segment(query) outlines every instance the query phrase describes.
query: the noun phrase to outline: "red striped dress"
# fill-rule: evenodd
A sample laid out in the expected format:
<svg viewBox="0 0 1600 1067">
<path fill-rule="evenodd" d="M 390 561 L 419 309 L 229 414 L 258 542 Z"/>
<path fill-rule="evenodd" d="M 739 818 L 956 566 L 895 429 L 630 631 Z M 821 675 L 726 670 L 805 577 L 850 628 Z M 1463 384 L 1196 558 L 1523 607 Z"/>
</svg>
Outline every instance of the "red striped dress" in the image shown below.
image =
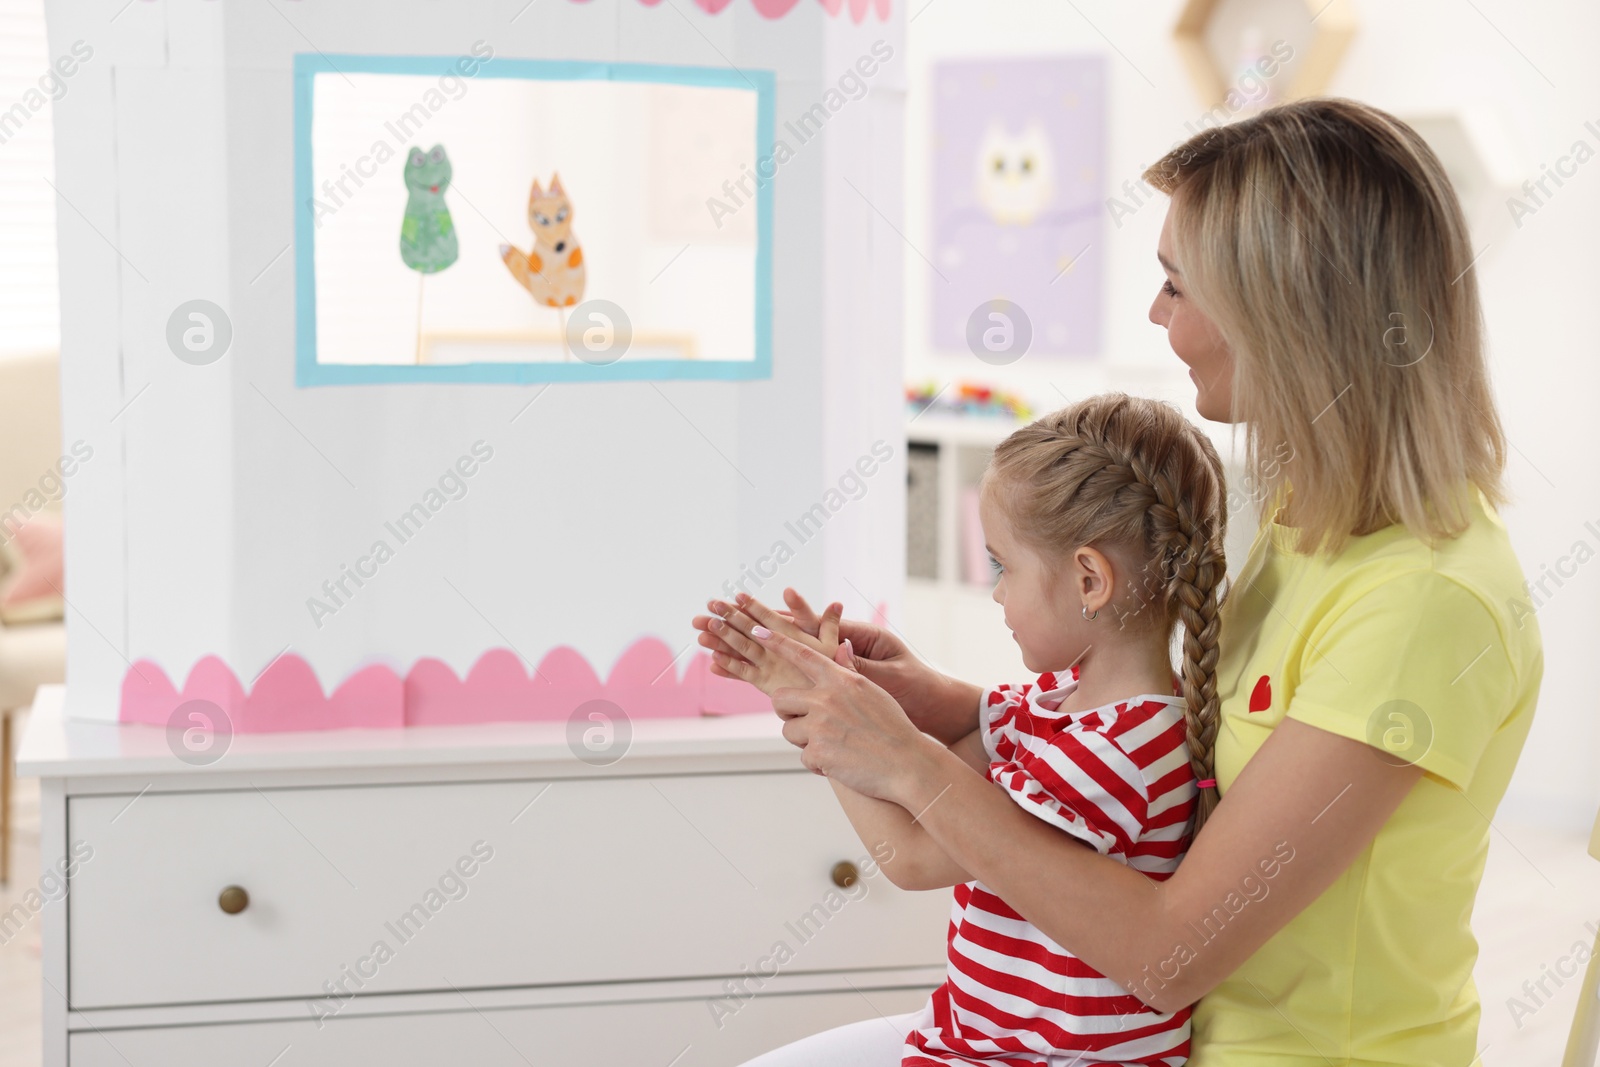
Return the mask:
<svg viewBox="0 0 1600 1067">
<path fill-rule="evenodd" d="M 1158 1013 L 1054 942 L 977 880 L 955 887 L 948 941 L 947 979 L 933 994 L 917 1028 L 907 1035 L 901 1067 L 1004 1063 L 1008 1067 L 1095 1067 L 1099 1065 L 1182 1065 L 1189 1055 L 1189 1009 Z M 1171 876 L 1186 850 L 1197 791 L 1185 744 L 1184 704 L 1181 697 L 1145 694 L 1087 711 L 1060 714 L 1055 708 L 1077 686 L 1076 669 L 1068 680 L 1046 672 L 1033 683 L 990 688 L 983 696 L 983 740 L 991 760 L 989 775 L 1023 809 L 1097 850 L 1159 881 Z"/>
</svg>

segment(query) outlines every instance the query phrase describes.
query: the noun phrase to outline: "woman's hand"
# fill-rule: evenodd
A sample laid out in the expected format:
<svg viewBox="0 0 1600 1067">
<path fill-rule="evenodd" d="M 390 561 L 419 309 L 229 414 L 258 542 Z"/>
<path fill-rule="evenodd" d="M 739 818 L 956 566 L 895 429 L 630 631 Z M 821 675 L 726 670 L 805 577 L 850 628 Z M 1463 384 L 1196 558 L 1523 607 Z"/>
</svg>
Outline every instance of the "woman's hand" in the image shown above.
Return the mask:
<svg viewBox="0 0 1600 1067">
<path fill-rule="evenodd" d="M 899 787 L 922 780 L 926 773 L 920 765 L 930 748 L 945 752 L 944 746 L 921 733 L 890 694 L 861 674 L 827 658 L 805 644 L 761 626 L 750 633 L 766 654 L 782 661 L 803 680 L 803 687 L 784 687 L 773 694 L 774 709 L 784 718 L 783 737 L 800 749 L 804 766 L 864 795 L 900 804 Z"/>
<path fill-rule="evenodd" d="M 767 628 L 788 635 L 790 625 L 812 636 L 818 635 L 825 619 L 833 618 L 840 638 L 849 642 L 853 651 L 852 667 L 892 696 L 916 727 L 950 744 L 977 728 L 980 687 L 948 677 L 919 660 L 901 639 L 885 628 L 867 622 L 840 618 L 842 604 L 832 604 L 819 616 L 793 588 L 786 588 L 783 593 L 789 612 L 777 612 L 745 593 L 735 595 L 736 606 Z M 709 619 L 701 615 L 693 624 L 703 632 L 698 642 L 715 653 L 734 654 L 714 631 L 708 631 Z M 714 655 L 713 672 L 732 677 L 726 670 L 719 670 Z"/>
</svg>

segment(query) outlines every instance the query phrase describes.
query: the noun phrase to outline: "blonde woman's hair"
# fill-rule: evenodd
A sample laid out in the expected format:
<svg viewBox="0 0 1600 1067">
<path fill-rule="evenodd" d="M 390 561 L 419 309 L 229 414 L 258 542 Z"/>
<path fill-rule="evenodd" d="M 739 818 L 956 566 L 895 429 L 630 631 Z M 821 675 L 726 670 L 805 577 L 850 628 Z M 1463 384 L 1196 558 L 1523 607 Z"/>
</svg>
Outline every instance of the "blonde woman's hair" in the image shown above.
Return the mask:
<svg viewBox="0 0 1600 1067">
<path fill-rule="evenodd" d="M 1118 589 L 1111 604 L 1123 626 L 1170 635 L 1176 622 L 1183 631 L 1180 682 L 1186 708 L 1186 736 L 1192 769 L 1199 780 L 1214 779 L 1214 751 L 1219 712 L 1216 678 L 1220 605 L 1226 569 L 1224 546 L 1227 519 L 1223 467 L 1213 442 L 1169 403 L 1109 392 L 1084 399 L 1015 431 L 997 447 L 982 486 L 1008 521 L 1014 534 L 1051 564 L 1063 561 L 1080 546 L 1096 547 L 1118 564 L 1132 568 L 1125 591 Z M 1214 786 L 1200 791 L 1195 828 L 1202 824 L 1218 800 Z"/>
<path fill-rule="evenodd" d="M 1215 324 L 1232 353 L 1234 415 L 1248 424 L 1247 466 L 1263 496 L 1284 501 L 1290 484 L 1300 552 L 1342 550 L 1348 539 L 1400 522 L 1431 546 L 1461 533 L 1472 519 L 1472 485 L 1495 507 L 1507 502 L 1502 480 L 1507 448 L 1490 389 L 1473 251 L 1458 199 L 1437 156 L 1411 127 L 1381 110 L 1347 99 L 1316 98 L 1270 108 L 1251 118 L 1200 132 L 1145 170 L 1144 180 L 1172 197 L 1172 240 L 1182 293 Z"/>
</svg>

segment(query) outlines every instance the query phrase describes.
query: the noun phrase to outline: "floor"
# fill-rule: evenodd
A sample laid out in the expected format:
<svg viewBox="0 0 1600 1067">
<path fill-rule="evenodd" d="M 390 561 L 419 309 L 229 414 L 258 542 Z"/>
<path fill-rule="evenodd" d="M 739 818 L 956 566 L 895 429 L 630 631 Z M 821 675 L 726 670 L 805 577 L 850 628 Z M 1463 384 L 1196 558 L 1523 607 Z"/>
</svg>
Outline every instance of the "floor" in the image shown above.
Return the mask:
<svg viewBox="0 0 1600 1067">
<path fill-rule="evenodd" d="M 1585 959 L 1600 920 L 1600 864 L 1586 855 L 1586 840 L 1540 828 L 1497 823 L 1475 917 L 1482 948 L 1476 976 L 1483 1008 L 1480 1032 L 1481 1067 L 1518 1067 L 1559 1064 L 1583 976 L 1562 977 L 1576 948 Z M 36 1067 L 40 1062 L 39 925 L 37 915 L 17 932 L 0 926 L 0 1067 Z M 12 883 L 0 891 L 0 915 L 9 910 L 29 888 L 39 888 L 37 782 L 23 779 L 15 786 Z M 23 724 L 20 716 L 15 726 L 20 738 Z"/>
<path fill-rule="evenodd" d="M 39 1024 L 41 978 L 38 915 L 34 915 L 20 930 L 10 924 L 0 925 L 0 1067 L 38 1067 L 41 1055 Z M 29 888 L 39 889 L 38 785 L 35 779 L 17 779 L 12 798 L 13 819 L 10 882 L 0 890 L 0 916 L 20 902 Z M 26 726 L 26 715 L 16 715 L 13 721 L 13 742 L 19 743 Z"/>
</svg>

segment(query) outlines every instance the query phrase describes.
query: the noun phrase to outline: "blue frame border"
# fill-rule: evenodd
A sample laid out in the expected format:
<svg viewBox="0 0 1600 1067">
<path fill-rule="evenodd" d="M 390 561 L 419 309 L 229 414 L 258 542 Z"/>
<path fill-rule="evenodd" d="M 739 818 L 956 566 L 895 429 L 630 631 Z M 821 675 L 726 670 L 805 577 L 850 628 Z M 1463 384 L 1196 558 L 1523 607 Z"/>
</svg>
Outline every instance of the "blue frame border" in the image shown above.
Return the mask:
<svg viewBox="0 0 1600 1067">
<path fill-rule="evenodd" d="M 755 380 L 771 378 L 772 312 L 772 182 L 758 183 L 755 315 L 755 358 L 750 361 L 707 361 L 644 360 L 599 366 L 583 363 L 470 363 L 422 366 L 394 364 L 322 364 L 317 361 L 311 137 L 313 80 L 315 74 L 349 72 L 463 76 L 455 66 L 463 57 L 295 53 L 294 58 L 294 133 L 296 386 L 415 383 L 425 382 L 525 384 L 555 382 L 667 380 Z M 775 77 L 772 71 L 608 62 L 492 58 L 482 61 L 473 77 L 643 82 L 746 89 L 753 83 L 757 96 L 757 165 L 773 157 L 775 138 Z"/>
</svg>

